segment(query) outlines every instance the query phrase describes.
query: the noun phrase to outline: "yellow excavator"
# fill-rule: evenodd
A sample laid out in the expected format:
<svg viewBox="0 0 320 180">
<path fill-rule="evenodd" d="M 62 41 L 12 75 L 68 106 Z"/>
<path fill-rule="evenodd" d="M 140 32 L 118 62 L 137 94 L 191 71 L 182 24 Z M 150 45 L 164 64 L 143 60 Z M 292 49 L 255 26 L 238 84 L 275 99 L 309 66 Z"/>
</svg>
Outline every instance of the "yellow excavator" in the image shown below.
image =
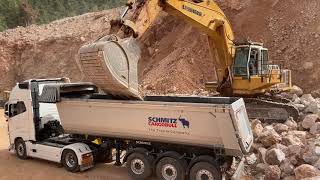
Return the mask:
<svg viewBox="0 0 320 180">
<path fill-rule="evenodd" d="M 290 70 L 283 70 L 277 65 L 270 64 L 268 57 L 268 49 L 264 48 L 262 43 L 250 42 L 235 42 L 233 32 L 229 21 L 223 12 L 213 0 L 142 0 L 138 1 L 129 1 L 127 9 L 132 9 L 135 4 L 134 20 L 124 20 L 122 15 L 122 22 L 127 28 L 131 29 L 135 37 L 142 36 L 147 29 L 152 25 L 159 12 L 163 10 L 172 15 L 176 15 L 186 21 L 191 23 L 191 25 L 197 27 L 208 35 L 209 49 L 216 68 L 217 86 L 217 91 L 224 96 L 231 96 L 235 95 L 244 96 L 254 96 L 272 91 L 281 91 L 288 90 L 291 86 L 291 75 Z M 207 86 L 209 87 L 214 83 L 208 83 Z"/>
<path fill-rule="evenodd" d="M 291 71 L 286 69 L 281 69 L 279 65 L 272 64 L 268 55 L 268 49 L 263 47 L 263 44 L 249 41 L 240 42 L 236 42 L 233 33 L 230 22 L 214 0 L 129 0 L 126 8 L 120 18 L 111 22 L 111 32 L 123 37 L 124 38 L 139 38 L 153 25 L 155 20 L 160 12 L 164 11 L 172 15 L 179 17 L 192 25 L 192 26 L 197 27 L 208 35 L 208 42 L 211 55 L 214 62 L 217 82 L 209 82 L 205 84 L 208 89 L 216 89 L 222 96 L 237 96 L 246 97 L 246 104 L 250 118 L 275 119 L 285 120 L 290 116 L 296 118 L 298 117 L 298 112 L 294 107 L 280 101 L 275 103 L 273 99 L 258 99 L 255 97 L 268 93 L 288 91 L 292 87 L 291 80 Z M 88 49 L 94 49 L 92 44 L 80 50 L 80 58 L 87 60 L 87 55 Z M 119 42 L 120 40 L 108 37 L 108 41 Z M 96 75 L 92 74 L 92 69 L 89 74 L 92 78 L 96 78 Z"/>
</svg>

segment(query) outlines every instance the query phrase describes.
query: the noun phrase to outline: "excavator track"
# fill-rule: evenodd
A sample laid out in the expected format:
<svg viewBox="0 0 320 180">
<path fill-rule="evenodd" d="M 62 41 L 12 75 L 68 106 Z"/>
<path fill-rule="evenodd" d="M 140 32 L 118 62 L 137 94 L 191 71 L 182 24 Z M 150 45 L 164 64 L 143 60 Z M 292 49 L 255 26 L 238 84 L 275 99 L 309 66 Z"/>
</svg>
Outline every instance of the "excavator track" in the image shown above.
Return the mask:
<svg viewBox="0 0 320 180">
<path fill-rule="evenodd" d="M 283 123 L 290 117 L 292 117 L 296 121 L 299 117 L 299 110 L 295 107 L 292 105 L 288 104 L 286 100 L 285 99 L 263 98 L 264 99 L 256 98 L 244 98 L 244 100 L 246 104 L 247 112 L 250 119 L 258 119 L 264 122 L 272 122 Z"/>
</svg>

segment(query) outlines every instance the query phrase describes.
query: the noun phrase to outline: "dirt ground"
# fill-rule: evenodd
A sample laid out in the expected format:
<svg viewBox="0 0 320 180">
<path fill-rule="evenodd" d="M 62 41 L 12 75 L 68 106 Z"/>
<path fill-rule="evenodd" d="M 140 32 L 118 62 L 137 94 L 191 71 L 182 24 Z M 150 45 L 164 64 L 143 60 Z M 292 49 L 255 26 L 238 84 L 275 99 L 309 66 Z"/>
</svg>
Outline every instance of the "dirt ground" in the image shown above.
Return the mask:
<svg viewBox="0 0 320 180">
<path fill-rule="evenodd" d="M 7 125 L 3 116 L 3 110 L 0 110 L 0 180 L 20 180 L 24 179 L 35 180 L 40 180 L 44 179 L 49 180 L 59 180 L 63 179 L 78 180 L 88 179 L 93 180 L 129 180 L 131 179 L 128 175 L 125 167 L 116 167 L 110 164 L 100 164 L 89 170 L 84 172 L 78 173 L 72 173 L 68 172 L 62 167 L 55 163 L 50 162 L 36 159 L 21 160 L 17 158 L 14 154 L 9 153 L 8 148 L 9 145 L 7 131 Z"/>
</svg>

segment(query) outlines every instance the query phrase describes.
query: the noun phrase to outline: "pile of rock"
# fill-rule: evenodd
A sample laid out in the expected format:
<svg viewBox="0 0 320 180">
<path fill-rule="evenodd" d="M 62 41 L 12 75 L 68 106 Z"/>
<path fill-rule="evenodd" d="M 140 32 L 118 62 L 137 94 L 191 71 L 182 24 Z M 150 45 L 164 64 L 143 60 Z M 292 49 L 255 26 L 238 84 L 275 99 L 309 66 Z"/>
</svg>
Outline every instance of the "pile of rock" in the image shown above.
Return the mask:
<svg viewBox="0 0 320 180">
<path fill-rule="evenodd" d="M 310 94 L 303 94 L 303 92 L 299 87 L 295 86 L 294 85 L 294 90 L 292 90 L 292 92 L 288 94 L 286 94 L 286 97 L 288 97 L 292 100 L 292 104 L 299 109 L 302 113 L 307 114 L 320 114 L 320 90 L 314 91 Z"/>
<path fill-rule="evenodd" d="M 276 123 L 271 124 L 267 123 L 263 123 L 259 120 L 253 120 L 251 124 L 255 140 L 250 154 L 246 156 L 247 164 L 246 173 L 253 179 L 278 180 L 276 179 L 295 180 L 308 178 L 315 179 L 320 179 L 320 98 L 315 98 L 310 94 L 296 93 L 292 95 L 293 105 L 300 109 L 301 112 L 299 121 L 289 118 L 284 124 Z"/>
</svg>

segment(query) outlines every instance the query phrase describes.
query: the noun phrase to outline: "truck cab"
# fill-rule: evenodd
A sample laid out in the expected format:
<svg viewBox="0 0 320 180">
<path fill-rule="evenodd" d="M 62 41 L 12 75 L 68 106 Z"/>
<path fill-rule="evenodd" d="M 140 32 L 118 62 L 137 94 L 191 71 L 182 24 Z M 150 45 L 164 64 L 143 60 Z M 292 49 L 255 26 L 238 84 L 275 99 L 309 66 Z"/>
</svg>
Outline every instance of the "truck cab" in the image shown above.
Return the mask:
<svg viewBox="0 0 320 180">
<path fill-rule="evenodd" d="M 27 157 L 31 157 L 43 159 L 63 164 L 70 171 L 84 170 L 93 167 L 93 159 L 92 152 L 89 146 L 84 143 L 74 142 L 68 135 L 64 135 L 59 122 L 59 117 L 57 113 L 55 104 L 39 103 L 39 95 L 41 94 L 43 86 L 47 84 L 53 84 L 71 82 L 66 78 L 57 78 L 55 79 L 46 79 L 28 80 L 17 84 L 11 92 L 9 100 L 5 105 L 5 115 L 8 126 L 8 130 L 10 146 L 9 149 L 11 152 L 15 152 L 20 159 L 27 159 Z"/>
</svg>

